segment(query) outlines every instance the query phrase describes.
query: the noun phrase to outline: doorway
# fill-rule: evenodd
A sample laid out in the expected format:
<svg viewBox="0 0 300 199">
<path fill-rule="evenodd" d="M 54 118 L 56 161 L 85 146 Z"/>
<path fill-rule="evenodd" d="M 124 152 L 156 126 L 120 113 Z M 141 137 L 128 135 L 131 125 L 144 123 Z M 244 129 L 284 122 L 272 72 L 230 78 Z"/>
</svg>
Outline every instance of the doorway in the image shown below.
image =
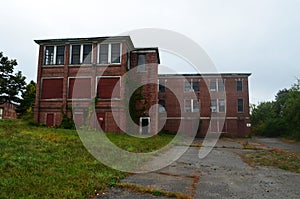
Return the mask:
<svg viewBox="0 0 300 199">
<path fill-rule="evenodd" d="M 149 134 L 150 132 L 150 117 L 140 117 L 140 134 Z"/>
</svg>

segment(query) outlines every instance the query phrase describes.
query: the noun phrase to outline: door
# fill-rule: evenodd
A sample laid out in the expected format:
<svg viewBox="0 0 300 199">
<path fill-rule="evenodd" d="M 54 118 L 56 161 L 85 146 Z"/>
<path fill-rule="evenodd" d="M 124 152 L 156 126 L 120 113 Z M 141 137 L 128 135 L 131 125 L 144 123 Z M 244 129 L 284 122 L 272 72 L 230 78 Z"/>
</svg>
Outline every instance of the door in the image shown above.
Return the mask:
<svg viewBox="0 0 300 199">
<path fill-rule="evenodd" d="M 49 126 L 54 126 L 54 114 L 52 113 L 48 113 L 47 116 L 46 121 L 46 125 Z"/>
<path fill-rule="evenodd" d="M 150 132 L 150 117 L 141 117 L 140 120 L 140 133 L 143 134 L 149 134 Z"/>
</svg>

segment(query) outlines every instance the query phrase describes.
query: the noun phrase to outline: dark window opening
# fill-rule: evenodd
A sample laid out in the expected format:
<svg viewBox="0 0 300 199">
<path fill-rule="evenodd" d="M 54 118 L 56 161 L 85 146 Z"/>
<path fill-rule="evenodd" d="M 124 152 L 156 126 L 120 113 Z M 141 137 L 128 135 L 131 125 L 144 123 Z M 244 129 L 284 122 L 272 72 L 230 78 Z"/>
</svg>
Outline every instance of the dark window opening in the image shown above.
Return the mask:
<svg viewBox="0 0 300 199">
<path fill-rule="evenodd" d="M 117 44 L 111 44 L 111 62 L 114 63 L 121 63 L 120 56 L 120 43 L 115 43 Z"/>
<path fill-rule="evenodd" d="M 243 99 L 238 99 L 238 105 L 237 109 L 238 107 L 238 112 L 244 112 L 244 103 Z"/>
<path fill-rule="evenodd" d="M 239 80 L 235 83 L 237 83 L 237 91 L 243 91 L 243 82 L 240 80 Z"/>
<path fill-rule="evenodd" d="M 64 63 L 64 62 L 65 46 L 57 46 L 56 53 L 56 64 L 59 65 L 63 65 Z"/>
<path fill-rule="evenodd" d="M 140 54 L 138 55 L 138 59 L 137 68 L 138 66 L 137 71 L 140 72 L 145 72 L 146 70 L 146 55 L 144 54 Z"/>
<path fill-rule="evenodd" d="M 86 44 L 84 45 L 83 46 L 83 63 L 86 64 L 91 64 L 92 62 L 92 44 Z"/>
<path fill-rule="evenodd" d="M 81 45 L 72 45 L 71 64 L 80 64 L 80 53 Z"/>
<path fill-rule="evenodd" d="M 164 93 L 165 91 L 165 81 L 159 81 L 159 92 Z"/>
</svg>

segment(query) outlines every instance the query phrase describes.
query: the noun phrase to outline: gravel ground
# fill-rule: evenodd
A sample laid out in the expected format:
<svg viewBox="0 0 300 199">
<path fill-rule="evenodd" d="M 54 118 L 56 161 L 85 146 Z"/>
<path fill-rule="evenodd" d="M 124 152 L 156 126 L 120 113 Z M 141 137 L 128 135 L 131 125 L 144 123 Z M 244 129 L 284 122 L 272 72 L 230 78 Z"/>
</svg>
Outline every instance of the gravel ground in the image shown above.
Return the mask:
<svg viewBox="0 0 300 199">
<path fill-rule="evenodd" d="M 251 167 L 242 161 L 239 154 L 250 150 L 244 150 L 240 144 L 236 141 L 220 140 L 217 145 L 220 148 L 215 148 L 203 159 L 198 159 L 198 147 L 192 147 L 179 159 L 169 166 L 161 170 L 155 172 L 129 176 L 121 182 L 138 186 L 149 187 L 158 190 L 170 192 L 179 192 L 192 198 L 247 198 L 266 198 L 275 199 L 280 198 L 285 199 L 298 199 L 300 195 L 300 174 L 290 172 L 270 167 Z M 165 197 L 155 197 L 148 194 L 140 194 L 132 193 L 128 191 L 120 189 L 112 188 L 107 194 L 101 195 L 97 198 L 129 198 L 133 199 L 146 198 L 167 198 Z M 251 143 L 263 143 L 273 148 L 288 149 L 297 152 L 300 148 L 300 146 L 296 144 L 285 143 L 279 140 L 263 140 L 259 139 L 252 139 Z"/>
</svg>

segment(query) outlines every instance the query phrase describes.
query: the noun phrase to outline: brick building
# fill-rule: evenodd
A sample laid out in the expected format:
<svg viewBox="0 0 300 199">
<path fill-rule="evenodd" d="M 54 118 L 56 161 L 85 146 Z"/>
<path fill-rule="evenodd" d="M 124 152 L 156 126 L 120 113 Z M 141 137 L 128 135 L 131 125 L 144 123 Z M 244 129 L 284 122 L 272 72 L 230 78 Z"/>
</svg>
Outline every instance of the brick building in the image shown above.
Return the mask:
<svg viewBox="0 0 300 199">
<path fill-rule="evenodd" d="M 63 113 L 71 117 L 71 109 L 73 109 L 73 117 L 77 124 L 86 123 L 85 119 L 89 114 L 89 106 L 92 99 L 96 99 L 94 112 L 103 130 L 111 132 L 121 132 L 112 115 L 112 111 L 116 111 L 118 116 L 117 121 L 122 123 L 127 120 L 124 108 L 124 101 L 126 97 L 125 84 L 129 81 L 141 81 L 153 79 L 157 82 L 159 58 L 158 48 L 135 48 L 129 36 L 119 36 L 115 37 L 80 38 L 72 39 L 64 39 L 34 40 L 39 45 L 39 49 L 36 101 L 34 109 L 34 118 L 35 122 L 45 124 L 49 126 L 57 126 L 62 122 Z M 157 104 L 158 97 L 157 85 L 151 84 L 142 87 L 142 94 L 145 98 L 141 102 L 143 106 L 149 107 L 154 104 Z M 133 68 L 137 73 L 132 80 L 127 80 L 123 78 L 125 73 Z M 149 122 L 147 113 L 141 121 L 146 127 Z M 157 129 L 157 125 L 154 120 L 151 124 L 151 129 Z M 157 111 L 153 108 L 151 115 L 158 115 Z M 98 121 L 92 121 L 87 125 L 92 125 Z"/>
<path fill-rule="evenodd" d="M 0 119 L 16 119 L 17 117 L 16 109 L 16 105 L 13 104 L 8 102 L 3 102 L 5 103 L 0 103 Z"/>
<path fill-rule="evenodd" d="M 197 130 L 197 136 L 204 136 L 207 131 L 226 132 L 236 136 L 242 136 L 249 133 L 249 107 L 248 74 L 233 73 L 229 74 L 208 74 L 158 75 L 158 66 L 160 62 L 158 48 L 135 48 L 129 36 L 112 37 L 80 38 L 68 39 L 35 40 L 39 47 L 36 101 L 34 109 L 34 116 L 35 122 L 45 124 L 49 126 L 58 126 L 61 122 L 64 114 L 71 118 L 73 112 L 73 118 L 77 124 L 83 124 L 87 125 L 85 120 L 89 114 L 89 107 L 92 101 L 95 109 L 94 113 L 96 119 L 90 120 L 88 125 L 99 123 L 104 131 L 111 132 L 121 132 L 129 126 L 127 122 L 130 116 L 126 115 L 126 101 L 128 93 L 127 87 L 129 83 L 135 84 L 137 82 L 144 85 L 139 92 L 141 96 L 137 99 L 134 112 L 139 112 L 139 118 L 135 121 L 141 133 L 156 133 L 160 126 L 166 131 L 177 132 L 181 120 L 186 129 L 200 125 Z M 118 117 L 112 117 L 115 112 Z M 127 77 L 128 72 L 134 71 Z M 159 107 L 152 106 L 160 103 Z M 222 122 L 217 118 L 224 118 Z M 164 119 L 166 123 L 162 124 Z"/>
<path fill-rule="evenodd" d="M 159 108 L 160 120 L 167 119 L 163 129 L 174 133 L 178 130 L 180 121 L 182 121 L 185 130 L 191 129 L 194 126 L 198 126 L 198 129 L 192 129 L 197 131 L 197 137 L 203 137 L 208 132 L 222 132 L 230 134 L 234 136 L 243 136 L 250 133 L 249 102 L 248 77 L 251 75 L 247 73 L 233 73 L 225 74 L 185 74 L 177 75 L 171 74 L 159 75 L 159 104 L 162 106 Z"/>
</svg>

